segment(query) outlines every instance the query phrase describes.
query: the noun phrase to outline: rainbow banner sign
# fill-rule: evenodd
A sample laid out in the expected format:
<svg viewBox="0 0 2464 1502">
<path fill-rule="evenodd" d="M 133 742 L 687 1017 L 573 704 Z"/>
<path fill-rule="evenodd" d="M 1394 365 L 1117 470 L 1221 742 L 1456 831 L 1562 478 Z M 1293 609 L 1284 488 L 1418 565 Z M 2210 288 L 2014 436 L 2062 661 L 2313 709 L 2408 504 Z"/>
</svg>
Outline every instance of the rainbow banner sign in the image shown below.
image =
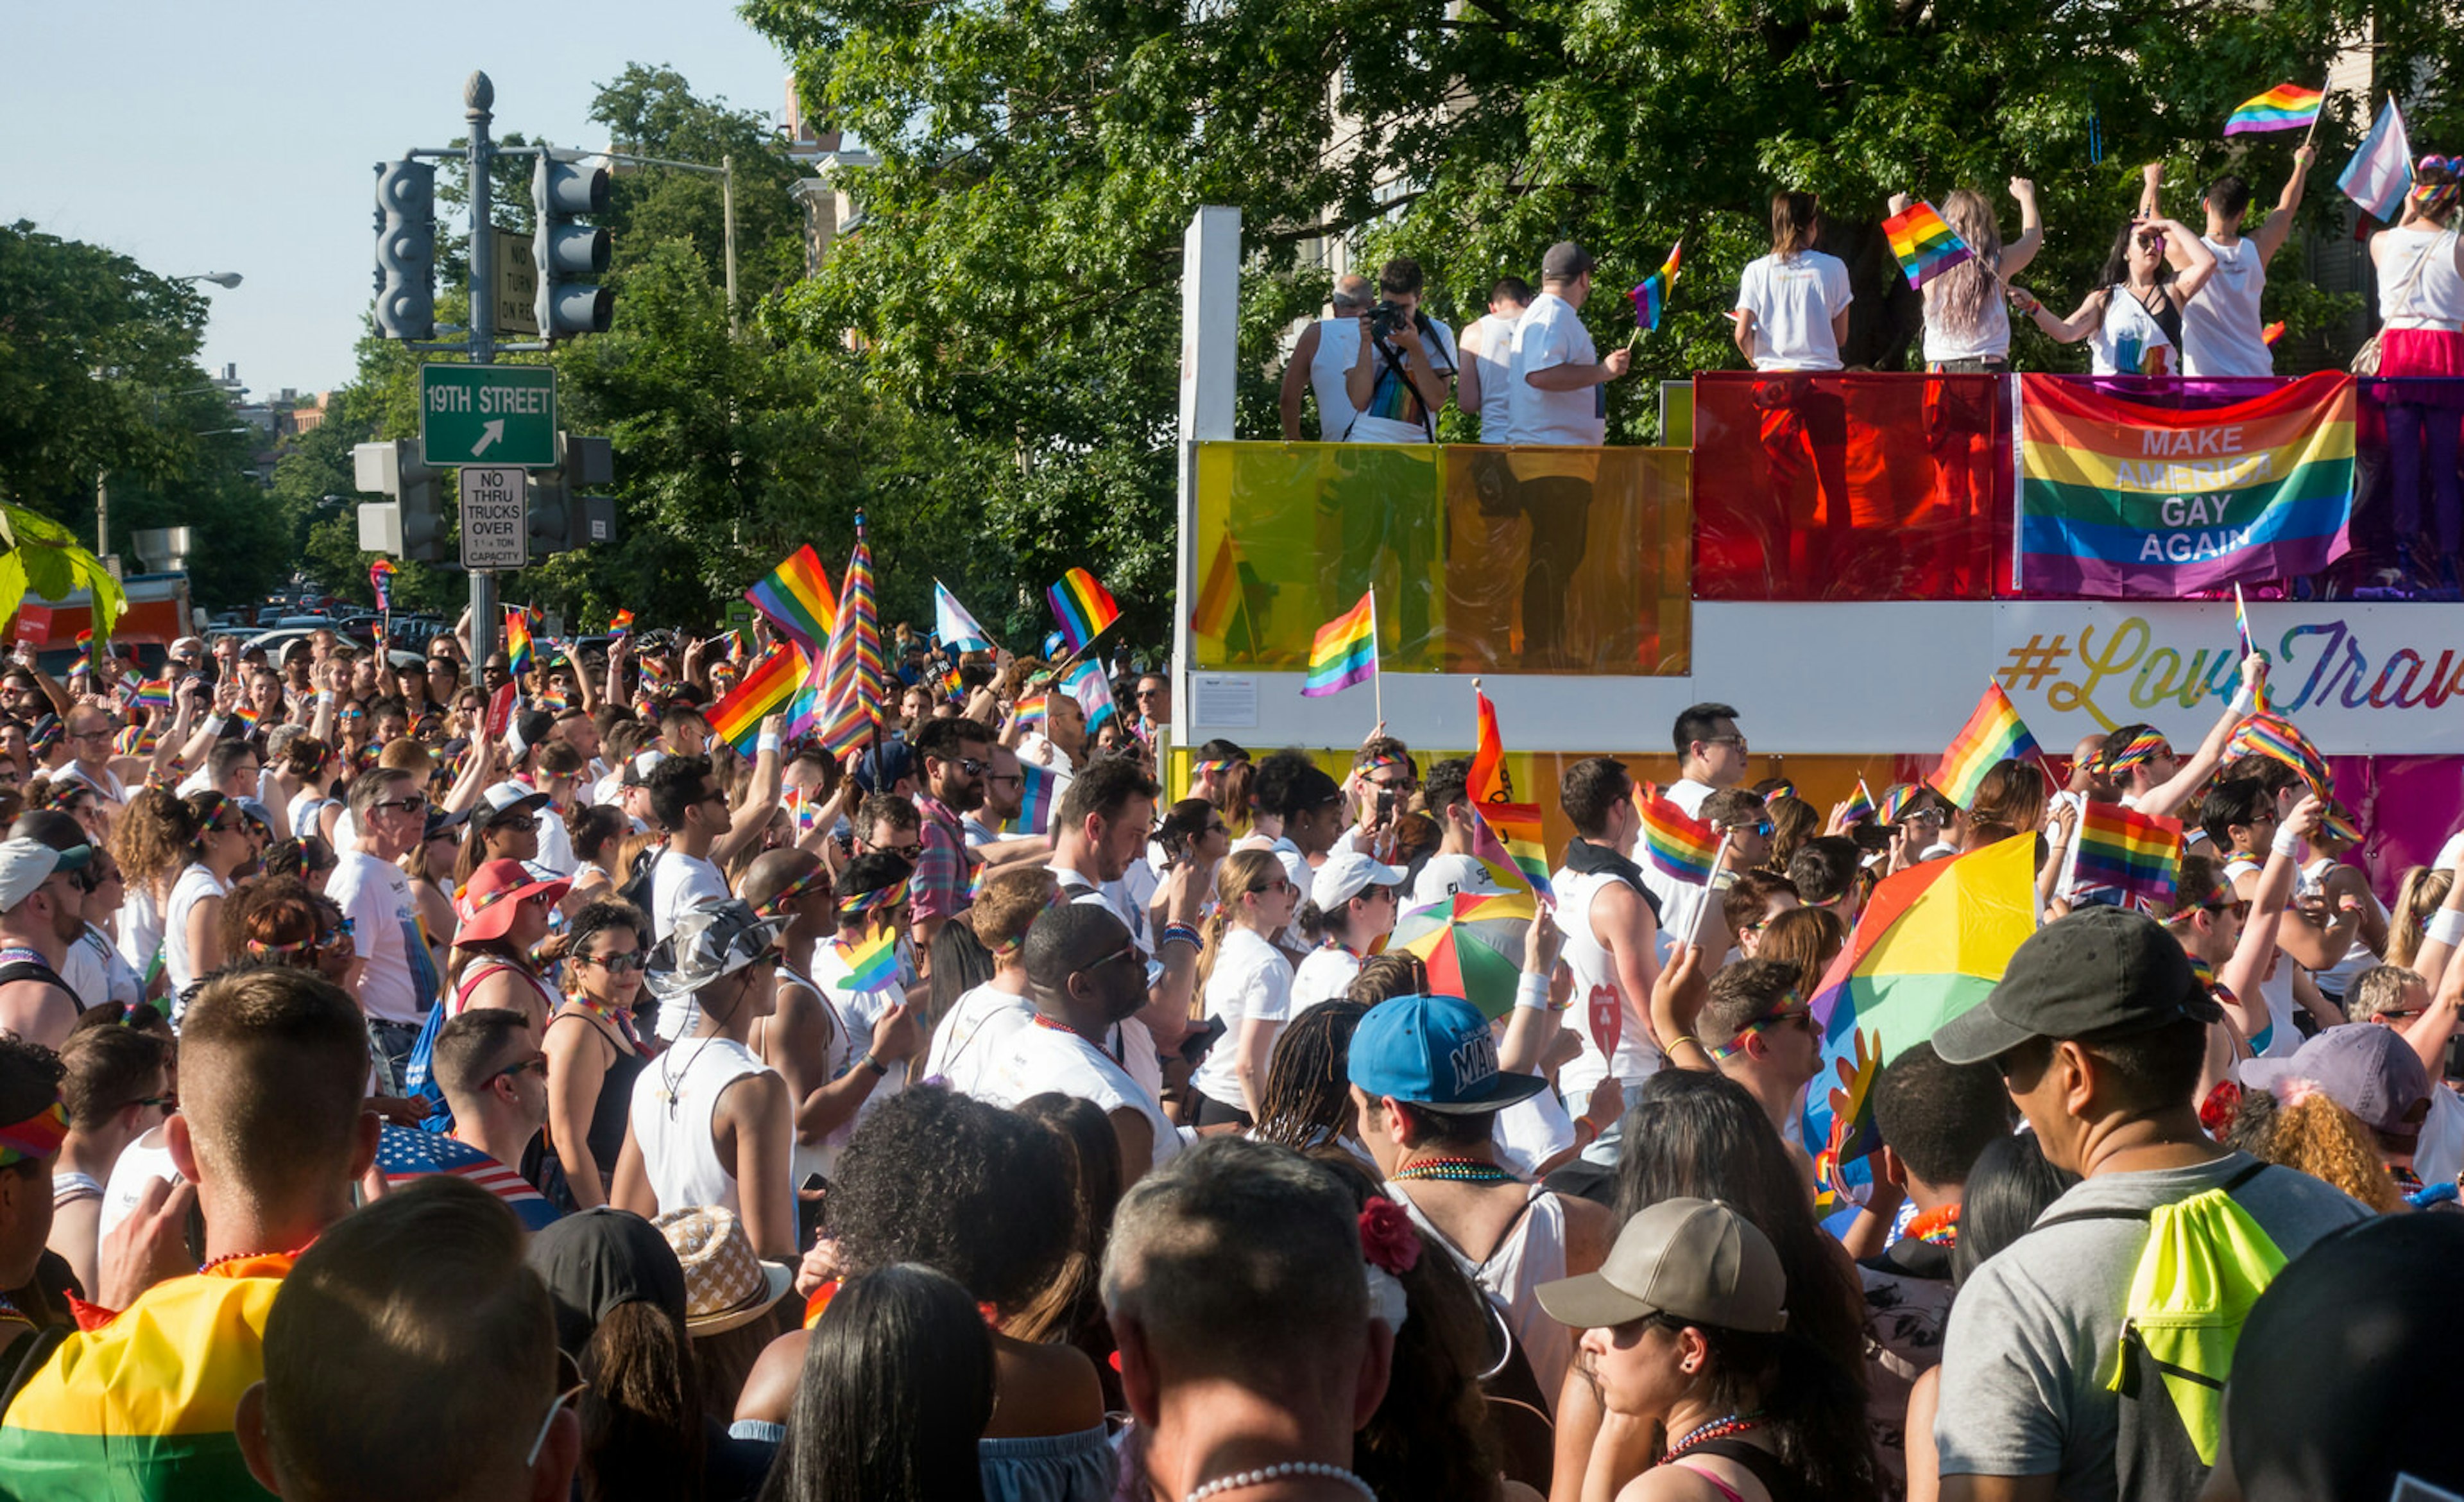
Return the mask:
<svg viewBox="0 0 2464 1502">
<path fill-rule="evenodd" d="M 1973 250 L 1939 214 L 1929 202 L 1919 201 L 1884 221 L 1882 227 L 1911 288 L 1917 289 L 1959 264 L 1974 257 Z"/>
<path fill-rule="evenodd" d="M 2013 549 L 2013 586 L 2035 591 L 2108 597 L 2178 598 L 2236 584 L 2317 573 L 2347 551 L 2355 499 L 2357 390 L 2349 373 L 2321 370 L 2243 402 L 2194 410 L 2167 409 L 2159 397 L 2118 394 L 2066 377 L 2020 375 L 2018 545 Z"/>
<path fill-rule="evenodd" d="M 2287 83 L 2278 85 L 2242 103 L 2230 115 L 2224 130 L 2225 136 L 2309 128 L 2315 123 L 2325 98 L 2325 93 Z"/>
</svg>

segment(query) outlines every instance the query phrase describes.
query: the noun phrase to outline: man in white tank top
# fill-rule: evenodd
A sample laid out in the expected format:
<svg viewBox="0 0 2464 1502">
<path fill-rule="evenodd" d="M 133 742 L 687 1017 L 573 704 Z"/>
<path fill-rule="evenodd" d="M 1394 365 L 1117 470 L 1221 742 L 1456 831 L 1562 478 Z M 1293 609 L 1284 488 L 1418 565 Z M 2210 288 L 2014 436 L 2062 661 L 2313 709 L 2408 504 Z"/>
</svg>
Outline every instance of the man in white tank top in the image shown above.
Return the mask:
<svg viewBox="0 0 2464 1502">
<path fill-rule="evenodd" d="M 1348 375 L 1359 357 L 1360 320 L 1375 304 L 1374 289 L 1367 278 L 1353 273 L 1336 278 L 1329 316 L 1310 324 L 1298 338 L 1284 376 L 1279 400 L 1283 440 L 1288 443 L 1303 442 L 1301 423 L 1305 394 L 1315 394 L 1319 410 L 1318 442 L 1342 442 L 1357 415 L 1347 393 Z"/>
<path fill-rule="evenodd" d="M 2199 295 L 2183 307 L 2184 374 L 2193 377 L 2265 377 L 2274 375 L 2272 350 L 2264 339 L 2261 307 L 2267 263 L 2289 236 L 2317 150 L 2306 143 L 2294 152 L 2295 165 L 2275 207 L 2258 227 L 2245 237 L 2242 232 L 2251 198 L 2250 185 L 2238 175 L 2226 175 L 2212 183 L 2202 199 L 2206 221 L 2203 242 L 2216 257 L 2216 268 Z M 2142 214 L 2160 218 L 2161 163 L 2145 168 Z"/>
<path fill-rule="evenodd" d="M 1629 1105 L 1641 1083 L 1664 1062 L 1648 1022 L 1649 998 L 1658 971 L 1658 904 L 1642 887 L 1642 872 L 1626 854 L 1639 830 L 1639 815 L 1633 801 L 1634 784 L 1620 762 L 1593 757 L 1569 767 L 1561 783 L 1560 804 L 1576 828 L 1563 866 L 1551 875 L 1564 939 L 1563 960 L 1572 973 L 1580 1053 L 1558 1071 L 1558 1088 L 1569 1100 L 1585 1099 L 1603 1077 L 1615 1077 L 1624 1085 Z M 1621 1121 L 1584 1150 L 1586 1160 L 1614 1164 L 1621 1139 Z"/>
</svg>

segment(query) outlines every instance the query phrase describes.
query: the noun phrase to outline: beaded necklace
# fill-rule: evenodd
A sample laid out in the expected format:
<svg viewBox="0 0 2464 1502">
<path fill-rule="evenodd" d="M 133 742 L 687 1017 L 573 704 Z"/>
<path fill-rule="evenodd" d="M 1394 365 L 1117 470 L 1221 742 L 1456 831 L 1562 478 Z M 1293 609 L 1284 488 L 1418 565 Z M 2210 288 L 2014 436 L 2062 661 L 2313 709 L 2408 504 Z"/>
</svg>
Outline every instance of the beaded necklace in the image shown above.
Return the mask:
<svg viewBox="0 0 2464 1502">
<path fill-rule="evenodd" d="M 1904 1238 L 1916 1240 L 1927 1245 L 1948 1248 L 1956 1245 L 1960 1204 L 1953 1203 L 1920 1214 L 1911 1219 L 1903 1234 Z"/>
<path fill-rule="evenodd" d="M 1759 1409 L 1744 1415 L 1731 1414 L 1699 1426 L 1687 1432 L 1660 1456 L 1655 1465 L 1664 1465 L 1700 1445 L 1759 1427 L 1763 1415 Z"/>
<path fill-rule="evenodd" d="M 1516 1176 L 1495 1163 L 1477 1159 L 1458 1157 L 1441 1157 L 1426 1159 L 1399 1167 L 1389 1176 L 1390 1182 L 1423 1180 L 1484 1183 L 1512 1182 Z"/>
<path fill-rule="evenodd" d="M 631 1012 L 613 1004 L 601 1002 L 578 992 L 568 994 L 567 1000 L 581 1011 L 611 1027 L 638 1052 L 641 1046 Z"/>
<path fill-rule="evenodd" d="M 1117 1065 L 1122 1062 L 1121 1057 L 1112 1053 L 1111 1049 L 1087 1038 L 1075 1028 L 1064 1023 L 1057 1022 L 1037 1011 L 1031 1019 L 1035 1026 L 1067 1034 L 1093 1047 Z"/>
</svg>

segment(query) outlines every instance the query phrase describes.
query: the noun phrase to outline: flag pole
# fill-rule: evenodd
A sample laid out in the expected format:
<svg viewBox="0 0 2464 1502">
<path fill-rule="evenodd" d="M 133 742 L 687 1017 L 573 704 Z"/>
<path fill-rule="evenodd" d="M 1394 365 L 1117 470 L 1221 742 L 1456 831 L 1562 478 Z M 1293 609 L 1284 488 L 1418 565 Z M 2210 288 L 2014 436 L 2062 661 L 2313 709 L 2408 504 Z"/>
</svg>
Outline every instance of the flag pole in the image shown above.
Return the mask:
<svg viewBox="0 0 2464 1502">
<path fill-rule="evenodd" d="M 2323 113 L 2325 100 L 2332 88 L 2332 80 L 2322 80 L 2321 96 L 2319 108 L 2315 111 L 2301 147 L 2306 148 L 2313 144 L 2319 119 Z"/>
<path fill-rule="evenodd" d="M 1702 905 L 1696 916 L 1692 934 L 1688 941 L 1694 947 L 1703 948 L 1705 926 L 1719 890 L 1717 884 L 1718 878 L 1725 866 L 1725 860 L 1730 847 L 1732 832 L 1724 829 L 1715 858 L 1714 864 L 1704 884 L 1704 895 Z"/>
<path fill-rule="evenodd" d="M 1377 723 L 1381 726 L 1386 722 L 1382 707 L 1382 663 L 1377 636 L 1377 615 L 1374 588 L 1369 593 L 1372 643 L 1374 705 Z"/>
</svg>

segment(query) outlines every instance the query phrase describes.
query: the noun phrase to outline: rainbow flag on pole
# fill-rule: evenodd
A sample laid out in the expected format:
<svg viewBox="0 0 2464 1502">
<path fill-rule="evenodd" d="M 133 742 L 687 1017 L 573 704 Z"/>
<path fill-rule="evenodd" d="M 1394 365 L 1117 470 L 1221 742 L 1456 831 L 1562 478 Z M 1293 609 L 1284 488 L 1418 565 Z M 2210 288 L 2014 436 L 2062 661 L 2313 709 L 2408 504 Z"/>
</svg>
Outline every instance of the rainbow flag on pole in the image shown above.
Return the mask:
<svg viewBox="0 0 2464 1502">
<path fill-rule="evenodd" d="M 825 745 L 834 755 L 843 756 L 869 739 L 880 724 L 887 690 L 874 591 L 872 564 L 864 515 L 858 512 L 855 520 L 856 540 L 843 582 L 843 591 L 827 645 L 823 671 L 825 703 L 821 733 Z"/>
<path fill-rule="evenodd" d="M 805 544 L 744 592 L 743 598 L 808 653 L 825 652 L 838 610 L 825 567 L 812 547 Z"/>
<path fill-rule="evenodd" d="M 1719 840 L 1706 822 L 1693 819 L 1647 784 L 1637 789 L 1635 797 L 1641 819 L 1641 849 L 1649 863 L 1677 880 L 1706 885 L 1718 857 Z"/>
<path fill-rule="evenodd" d="M 1118 619 L 1120 611 L 1113 598 L 1096 579 L 1084 568 L 1072 568 L 1045 591 L 1069 651 L 1080 652 Z"/>
<path fill-rule="evenodd" d="M 2229 116 L 2224 132 L 2225 136 L 2308 128 L 2317 121 L 2326 94 L 2289 83 L 2280 84 L 2242 103 Z"/>
<path fill-rule="evenodd" d="M 1927 781 L 1960 808 L 1970 806 L 1988 771 L 1998 762 L 2041 757 L 2041 751 L 1998 681 L 1991 681 L 1966 724 L 1943 753 L 1942 761 Z"/>
<path fill-rule="evenodd" d="M 1527 888 L 1543 903 L 1554 906 L 1540 806 L 1529 804 L 1475 803 L 1469 805 L 1476 820 L 1474 854 L 1504 886 Z"/>
<path fill-rule="evenodd" d="M 1852 825 L 1874 819 L 1878 811 L 1877 806 L 1868 790 L 1865 782 L 1860 776 L 1858 781 L 1855 793 L 1848 803 L 1843 817 L 1843 824 Z"/>
<path fill-rule="evenodd" d="M 1227 634 L 1242 606 L 1242 585 L 1237 545 L 1228 533 L 1220 542 L 1212 556 L 1191 614 L 1191 628 L 1196 634 L 1221 639 Z"/>
<path fill-rule="evenodd" d="M 1661 327 L 1673 283 L 1678 276 L 1682 254 L 1682 241 L 1672 248 L 1662 265 L 1630 292 L 1638 328 L 1646 331 L 1656 331 Z"/>
<path fill-rule="evenodd" d="M 2177 820 L 2140 813 L 2116 803 L 2090 802 L 2083 806 L 2078 833 L 2073 886 L 2116 889 L 2123 895 L 2123 903 L 2138 897 L 2161 907 L 2171 902 L 2178 885 L 2179 859 L 2183 845 L 2181 824 Z"/>
<path fill-rule="evenodd" d="M 2255 756 L 2282 762 L 2298 771 L 2315 793 L 2324 800 L 2331 777 L 2324 757 L 2291 721 L 2278 714 L 2261 711 L 2247 718 L 2233 732 L 2222 759 L 2227 762 Z"/>
<path fill-rule="evenodd" d="M 776 643 L 741 678 L 728 694 L 709 708 L 706 716 L 713 733 L 750 756 L 761 720 L 774 714 L 784 714 L 808 676 L 808 659 L 794 642 Z"/>
<path fill-rule="evenodd" d="M 1495 706 L 1485 694 L 1475 684 L 1476 747 L 1466 780 L 1467 796 L 1478 805 L 1511 803 L 1513 790 L 1507 770 Z"/>
<path fill-rule="evenodd" d="M 634 623 L 634 612 L 629 609 L 618 609 L 611 617 L 607 630 L 611 636 L 622 637 L 629 632 Z"/>
<path fill-rule="evenodd" d="M 1320 629 L 1316 633 L 1308 665 L 1308 675 L 1301 692 L 1304 696 L 1328 696 L 1375 677 L 1378 668 L 1374 590 L 1365 593 L 1354 607 Z"/>
<path fill-rule="evenodd" d="M 529 629 L 528 612 L 520 608 L 509 608 L 506 612 L 504 626 L 505 648 L 511 674 L 517 680 L 533 667 L 533 639 Z"/>
<path fill-rule="evenodd" d="M 1942 218 L 1930 203 L 1922 200 L 1884 221 L 1882 228 L 1912 290 L 1919 288 L 1955 266 L 1975 256 L 1972 248 Z"/>
</svg>

